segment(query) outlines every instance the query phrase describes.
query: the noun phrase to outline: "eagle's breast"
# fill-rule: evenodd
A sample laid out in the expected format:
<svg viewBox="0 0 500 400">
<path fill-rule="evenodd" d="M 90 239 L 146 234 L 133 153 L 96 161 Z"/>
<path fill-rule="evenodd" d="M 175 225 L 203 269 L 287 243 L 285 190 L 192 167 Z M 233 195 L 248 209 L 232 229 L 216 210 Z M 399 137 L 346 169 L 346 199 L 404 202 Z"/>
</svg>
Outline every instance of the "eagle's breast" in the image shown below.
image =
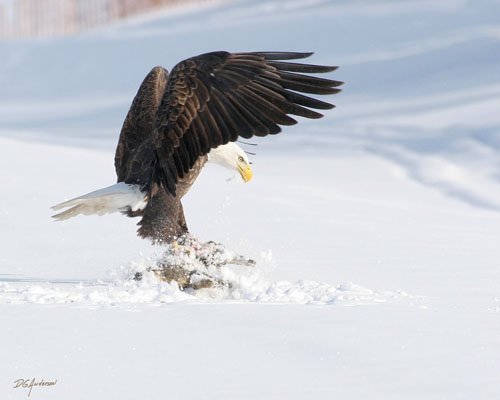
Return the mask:
<svg viewBox="0 0 500 400">
<path fill-rule="evenodd" d="M 208 159 L 206 155 L 198 158 L 197 160 L 191 169 L 184 177 L 180 179 L 177 185 L 177 195 L 181 198 L 186 194 L 194 183 L 201 171 Z"/>
</svg>

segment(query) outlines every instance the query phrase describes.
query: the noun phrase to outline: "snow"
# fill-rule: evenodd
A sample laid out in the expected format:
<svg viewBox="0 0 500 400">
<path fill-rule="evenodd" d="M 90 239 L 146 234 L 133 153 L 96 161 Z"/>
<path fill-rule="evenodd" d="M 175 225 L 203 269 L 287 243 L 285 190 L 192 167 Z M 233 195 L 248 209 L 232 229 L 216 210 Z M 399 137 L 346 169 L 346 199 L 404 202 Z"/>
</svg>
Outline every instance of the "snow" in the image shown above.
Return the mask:
<svg viewBox="0 0 500 400">
<path fill-rule="evenodd" d="M 69 281 L 60 280 L 47 283 L 29 279 L 25 281 L 13 278 L 14 283 L 9 283 L 9 278 L 0 284 L 1 302 L 7 304 L 63 304 L 80 303 L 87 306 L 103 305 L 120 306 L 127 306 L 139 304 L 149 304 L 156 305 L 189 301 L 215 303 L 230 301 L 281 304 L 312 304 L 321 305 L 338 303 L 347 305 L 360 304 L 368 304 L 390 300 L 408 299 L 418 301 L 404 292 L 394 293 L 389 292 L 379 293 L 348 282 L 335 286 L 330 284 L 307 281 L 290 282 L 286 281 L 273 282 L 263 279 L 258 273 L 250 274 L 239 271 L 235 272 L 228 267 L 222 267 L 212 275 L 229 283 L 231 287 L 212 289 L 180 290 L 176 282 L 169 283 L 159 282 L 151 272 L 140 281 L 133 280 L 134 273 L 143 269 L 140 264 L 137 269 L 128 268 L 121 272 L 123 276 L 115 280 L 83 282 L 76 283 Z"/>
<path fill-rule="evenodd" d="M 494 1 L 287 1 L 225 1 L 168 15 L 148 16 L 76 37 L 0 42 L 0 196 L 0 317 L 0 399 L 26 398 L 28 389 L 12 389 L 17 378 L 58 379 L 54 387 L 34 387 L 30 398 L 73 399 L 203 398 L 270 399 L 338 398 L 357 399 L 491 399 L 500 397 L 500 277 L 498 235 L 500 228 L 500 146 L 499 3 Z M 132 274 L 153 264 L 163 250 L 135 236 L 136 221 L 119 215 L 80 217 L 63 222 L 52 221 L 50 205 L 114 183 L 113 151 L 125 113 L 142 78 L 155 65 L 171 66 L 189 56 L 217 49 L 316 51 L 310 62 L 341 65 L 331 76 L 346 82 L 344 93 L 331 98 L 337 107 L 319 121 L 302 121 L 276 137 L 256 140 L 252 182 L 245 184 L 220 167 L 208 165 L 183 203 L 191 231 L 201 239 L 224 243 L 230 250 L 257 259 L 255 268 L 225 266 L 218 272 L 233 286 L 195 292 L 157 281 L 146 272 L 142 281 L 130 280 Z"/>
</svg>

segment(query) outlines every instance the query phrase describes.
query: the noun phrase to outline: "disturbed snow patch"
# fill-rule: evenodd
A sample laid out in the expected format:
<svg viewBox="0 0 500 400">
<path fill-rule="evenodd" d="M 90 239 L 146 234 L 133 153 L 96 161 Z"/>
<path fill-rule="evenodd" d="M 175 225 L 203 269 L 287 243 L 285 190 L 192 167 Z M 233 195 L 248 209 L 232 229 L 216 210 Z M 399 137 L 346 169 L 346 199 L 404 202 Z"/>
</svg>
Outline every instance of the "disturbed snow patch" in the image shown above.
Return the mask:
<svg viewBox="0 0 500 400">
<path fill-rule="evenodd" d="M 363 304 L 371 304 L 395 299 L 410 298 L 405 292 L 377 292 L 349 282 L 335 285 L 305 280 L 295 282 L 283 281 L 274 282 L 266 277 L 265 265 L 269 266 L 272 258 L 269 253 L 261 255 L 259 261 L 264 267 L 249 268 L 234 266 L 223 266 L 218 269 L 218 277 L 229 285 L 205 289 L 180 289 L 176 282 L 167 283 L 158 280 L 154 273 L 148 270 L 157 261 L 149 259 L 111 271 L 109 280 L 99 280 L 90 282 L 68 283 L 61 281 L 44 282 L 39 280 L 11 281 L 0 281 L 0 304 L 61 304 L 74 303 L 86 305 L 123 305 L 144 304 L 159 305 L 167 303 L 188 302 L 243 302 L 309 304 L 342 304 L 346 305 Z M 138 272 L 142 272 L 142 279 L 138 281 L 132 278 Z"/>
</svg>

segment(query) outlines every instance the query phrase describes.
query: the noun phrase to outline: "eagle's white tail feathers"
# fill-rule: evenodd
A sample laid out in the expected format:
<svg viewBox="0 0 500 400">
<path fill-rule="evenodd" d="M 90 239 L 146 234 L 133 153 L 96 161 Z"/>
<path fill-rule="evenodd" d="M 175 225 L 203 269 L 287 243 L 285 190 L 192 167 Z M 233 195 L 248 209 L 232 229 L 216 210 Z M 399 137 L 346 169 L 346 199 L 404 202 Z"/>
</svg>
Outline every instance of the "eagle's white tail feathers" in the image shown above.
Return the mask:
<svg viewBox="0 0 500 400">
<path fill-rule="evenodd" d="M 131 209 L 133 211 L 141 210 L 145 208 L 147 204 L 147 195 L 141 191 L 139 185 L 128 184 L 121 182 L 111 186 L 97 190 L 76 198 L 63 202 L 52 207 L 53 210 L 68 209 L 53 216 L 57 220 L 65 220 L 80 214 L 85 215 L 102 215 Z"/>
</svg>

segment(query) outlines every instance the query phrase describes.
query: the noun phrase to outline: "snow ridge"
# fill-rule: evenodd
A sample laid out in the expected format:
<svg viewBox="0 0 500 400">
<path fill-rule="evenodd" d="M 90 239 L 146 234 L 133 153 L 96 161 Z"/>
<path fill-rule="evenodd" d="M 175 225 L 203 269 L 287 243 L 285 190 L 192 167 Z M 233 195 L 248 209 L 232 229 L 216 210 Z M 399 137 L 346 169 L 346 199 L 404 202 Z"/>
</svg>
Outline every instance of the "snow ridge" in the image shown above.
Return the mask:
<svg viewBox="0 0 500 400">
<path fill-rule="evenodd" d="M 347 305 L 380 303 L 392 300 L 414 298 L 403 291 L 395 292 L 377 292 L 349 282 L 338 284 L 330 284 L 307 280 L 300 280 L 295 282 L 270 280 L 265 277 L 265 271 L 259 268 L 249 268 L 230 266 L 218 267 L 219 278 L 229 285 L 214 288 L 195 290 L 191 289 L 181 290 L 176 282 L 167 283 L 158 280 L 153 272 L 146 271 L 153 260 L 147 259 L 120 268 L 110 272 L 110 279 L 82 282 L 23 280 L 0 281 L 0 304 L 76 304 L 92 306 L 122 306 L 143 304 L 156 305 L 184 302 L 236 302 L 306 304 L 328 305 L 337 304 Z M 137 271 L 143 272 L 141 281 L 132 279 Z"/>
</svg>

